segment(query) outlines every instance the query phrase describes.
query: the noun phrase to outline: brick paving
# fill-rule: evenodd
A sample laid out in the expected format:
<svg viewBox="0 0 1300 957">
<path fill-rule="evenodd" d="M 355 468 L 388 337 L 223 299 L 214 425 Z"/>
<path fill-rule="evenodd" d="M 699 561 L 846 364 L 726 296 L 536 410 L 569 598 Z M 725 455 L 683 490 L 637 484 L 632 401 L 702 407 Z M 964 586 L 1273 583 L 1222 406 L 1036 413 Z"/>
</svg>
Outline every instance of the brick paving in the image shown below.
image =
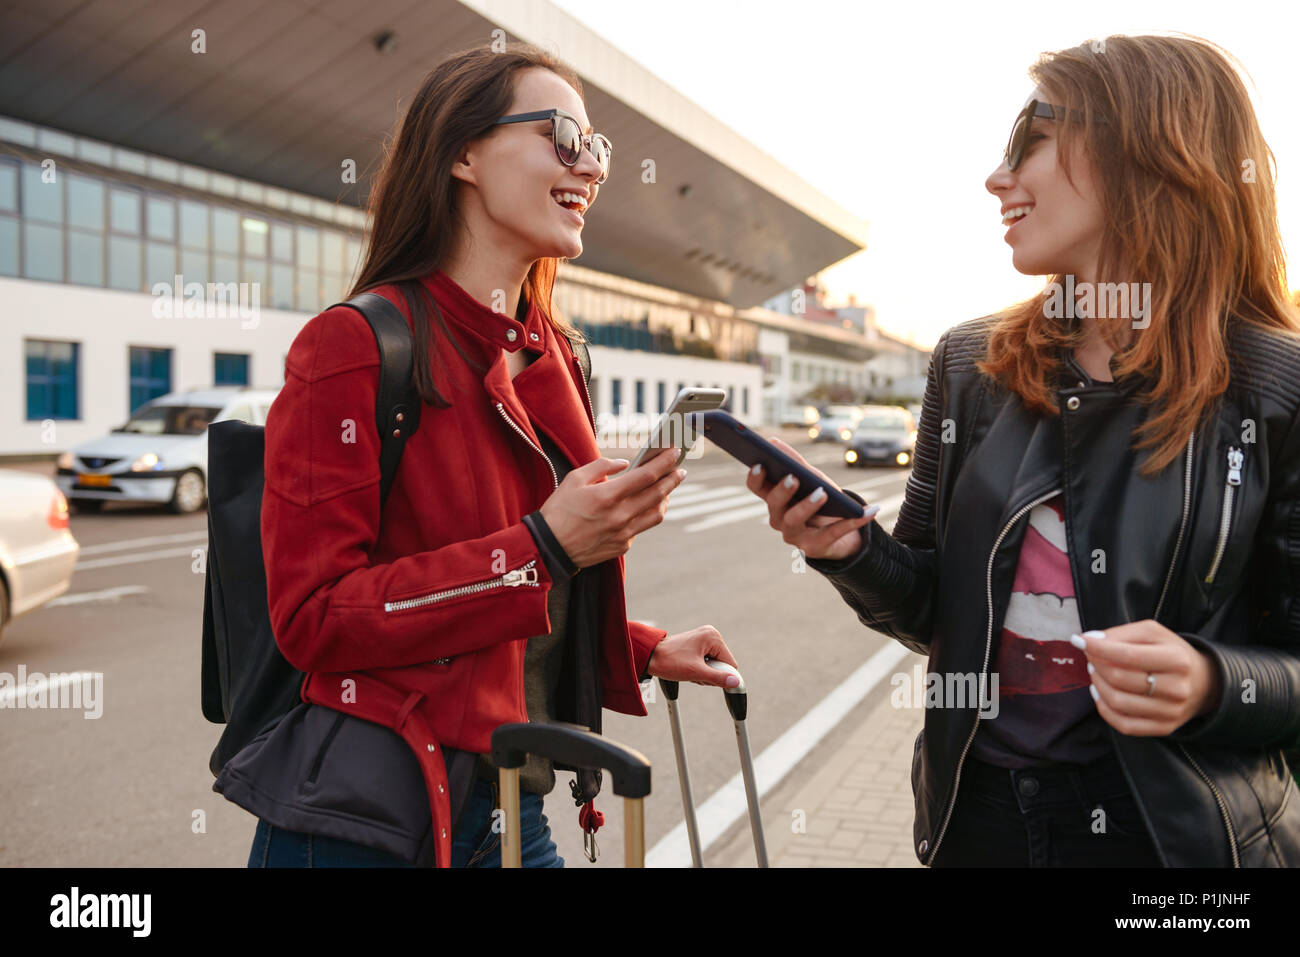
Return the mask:
<svg viewBox="0 0 1300 957">
<path fill-rule="evenodd" d="M 822 760 L 816 771 L 800 786 L 787 781 L 764 796 L 762 809 L 770 866 L 775 867 L 921 867 L 912 847 L 913 801 L 909 776 L 914 741 L 924 722 L 924 708 L 893 708 L 887 694 Z M 731 828 L 722 840 L 705 851 L 705 867 L 754 867 L 755 859 L 747 817 Z M 796 829 L 796 811 L 802 811 L 803 831 Z M 815 750 L 810 758 L 820 759 Z"/>
</svg>

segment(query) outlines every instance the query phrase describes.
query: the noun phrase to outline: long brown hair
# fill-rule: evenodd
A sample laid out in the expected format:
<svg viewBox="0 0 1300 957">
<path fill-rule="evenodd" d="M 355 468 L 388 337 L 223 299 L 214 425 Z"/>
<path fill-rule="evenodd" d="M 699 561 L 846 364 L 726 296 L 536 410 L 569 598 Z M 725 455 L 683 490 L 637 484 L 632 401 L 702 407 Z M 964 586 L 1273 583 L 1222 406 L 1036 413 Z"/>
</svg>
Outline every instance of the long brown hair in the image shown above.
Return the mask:
<svg viewBox="0 0 1300 957">
<path fill-rule="evenodd" d="M 1162 470 L 1184 448 L 1188 423 L 1200 423 L 1228 386 L 1227 325 L 1232 320 L 1300 334 L 1300 313 L 1290 301 L 1275 202 L 1273 154 L 1263 138 L 1246 89 L 1225 51 L 1201 37 L 1183 36 L 1115 36 L 1041 56 L 1028 73 L 1039 89 L 1082 121 L 1059 123 L 1058 159 L 1070 183 L 1069 155 L 1077 136 L 1094 171 L 1104 217 L 1097 281 L 1150 282 L 1149 326 L 1133 330 L 1132 342 L 1122 349 L 1130 317 L 1096 315 L 1097 331 L 1116 353 L 1116 376 L 1141 373 L 1153 383 L 1141 396 L 1154 412 L 1134 433 L 1146 437 L 1133 448 L 1156 447 L 1140 471 L 1146 478 Z M 995 315 L 985 359 L 976 366 L 1020 396 L 1028 408 L 1044 414 L 1059 415 L 1050 383 L 1061 369 L 1056 347 L 1072 349 L 1084 341 L 1082 324 L 1046 315 L 1050 285 L 1041 293 Z M 1065 287 L 1065 276 L 1057 274 L 1051 281 Z"/>
<path fill-rule="evenodd" d="M 430 359 L 432 338 L 430 315 L 466 361 L 478 368 L 451 336 L 439 306 L 419 279 L 444 266 L 461 223 L 452 168 L 466 144 L 492 130 L 494 122 L 507 113 L 513 100 L 515 77 L 523 70 L 536 66 L 552 70 L 584 97 L 577 73 L 547 52 L 530 45 L 511 42 L 500 53 L 487 46 L 471 48 L 448 57 L 427 75 L 402 119 L 394 141 L 385 144 L 384 158 L 372 186 L 368 205 L 371 227 L 362 266 L 348 297 L 382 285 L 396 284 L 412 313 L 415 357 L 413 379 L 422 401 L 445 409 L 451 403 L 437 391 Z M 553 308 L 552 295 L 559 259 L 543 257 L 533 264 L 525 281 L 523 296 L 536 305 L 557 331 L 574 338 L 580 334 Z"/>
</svg>

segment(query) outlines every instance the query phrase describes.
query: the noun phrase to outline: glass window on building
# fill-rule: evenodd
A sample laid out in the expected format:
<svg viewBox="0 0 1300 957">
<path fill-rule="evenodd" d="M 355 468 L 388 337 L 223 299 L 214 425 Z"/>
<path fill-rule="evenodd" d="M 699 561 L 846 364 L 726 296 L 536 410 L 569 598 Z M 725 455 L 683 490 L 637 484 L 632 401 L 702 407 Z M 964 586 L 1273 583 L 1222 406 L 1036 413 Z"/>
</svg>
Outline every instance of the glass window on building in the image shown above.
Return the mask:
<svg viewBox="0 0 1300 957">
<path fill-rule="evenodd" d="M 214 252 L 227 254 L 233 257 L 238 255 L 240 251 L 240 235 L 239 214 L 233 210 L 219 207 L 213 209 L 211 214 L 212 236 L 212 247 Z"/>
<path fill-rule="evenodd" d="M 320 309 L 321 296 L 319 267 L 320 261 L 320 231 L 313 227 L 299 225 L 295 228 L 297 277 L 297 288 L 295 298 L 295 307 L 302 311 L 315 312 Z"/>
<path fill-rule="evenodd" d="M 19 269 L 19 237 L 18 219 L 12 216 L 0 215 L 0 276 L 17 276 Z"/>
<path fill-rule="evenodd" d="M 214 384 L 218 386 L 227 385 L 234 385 L 247 386 L 249 382 L 249 354 L 214 353 Z"/>
<path fill-rule="evenodd" d="M 611 380 L 611 387 L 612 391 L 611 400 L 613 413 L 616 415 L 622 414 L 622 380 L 616 378 Z"/>
<path fill-rule="evenodd" d="M 10 161 L 0 160 L 0 276 L 17 276 L 19 272 L 19 221 L 17 217 L 18 205 L 19 164 Z"/>
<path fill-rule="evenodd" d="M 345 234 L 335 230 L 323 230 L 321 234 L 321 269 L 322 305 L 342 300 L 347 276 L 345 256 Z"/>
<path fill-rule="evenodd" d="M 747 386 L 742 388 L 742 412 L 745 416 L 749 414 L 749 390 Z"/>
<path fill-rule="evenodd" d="M 286 223 L 274 222 L 270 226 L 270 242 L 271 258 L 276 261 L 289 263 L 293 261 L 293 234 L 292 227 Z"/>
<path fill-rule="evenodd" d="M 78 343 L 40 340 L 25 340 L 26 404 L 26 421 L 38 421 L 46 419 L 78 419 Z"/>
<path fill-rule="evenodd" d="M 177 268 L 177 249 L 172 243 L 149 241 L 146 245 L 146 286 L 151 292 L 155 283 L 165 283 L 169 288 L 174 284 Z"/>
<path fill-rule="evenodd" d="M 174 201 L 168 198 L 154 195 L 149 195 L 146 200 L 146 229 L 149 239 L 174 242 L 176 238 L 176 205 Z"/>
<path fill-rule="evenodd" d="M 181 246 L 195 249 L 206 250 L 210 249 L 210 211 L 207 205 L 198 201 L 184 200 L 179 203 L 180 240 Z"/>
<path fill-rule="evenodd" d="M 171 349 L 140 347 L 129 347 L 129 408 L 133 412 L 146 402 L 158 396 L 164 395 L 171 391 Z"/>
<path fill-rule="evenodd" d="M 0 160 L 0 212 L 18 213 L 18 164 L 11 161 Z"/>
<path fill-rule="evenodd" d="M 635 381 L 635 411 L 642 414 L 645 410 L 644 405 L 644 400 L 645 384 L 644 380 L 639 379 Z"/>
<path fill-rule="evenodd" d="M 294 274 L 292 265 L 272 263 L 270 270 L 270 303 L 273 308 L 289 310 L 293 309 L 294 297 Z"/>
<path fill-rule="evenodd" d="M 22 169 L 22 210 L 25 219 L 49 223 L 62 224 L 64 220 L 63 179 L 56 176 L 52 182 L 46 182 L 41 165 L 24 163 Z"/>
<path fill-rule="evenodd" d="M 84 230 L 68 228 L 68 282 L 81 285 L 98 286 L 105 286 L 105 245 L 103 233 L 91 233 Z"/>
<path fill-rule="evenodd" d="M 144 257 L 141 237 L 142 229 L 142 196 L 138 191 L 114 187 L 108 192 L 109 218 L 108 257 L 108 287 L 128 291 L 138 291 L 142 290 Z"/>
<path fill-rule="evenodd" d="M 661 380 L 657 382 L 657 412 L 661 414 L 667 411 L 666 398 L 667 383 Z"/>
<path fill-rule="evenodd" d="M 63 231 L 61 227 L 28 221 L 23 224 L 23 272 L 27 278 L 60 282 L 64 280 L 63 259 Z"/>
</svg>

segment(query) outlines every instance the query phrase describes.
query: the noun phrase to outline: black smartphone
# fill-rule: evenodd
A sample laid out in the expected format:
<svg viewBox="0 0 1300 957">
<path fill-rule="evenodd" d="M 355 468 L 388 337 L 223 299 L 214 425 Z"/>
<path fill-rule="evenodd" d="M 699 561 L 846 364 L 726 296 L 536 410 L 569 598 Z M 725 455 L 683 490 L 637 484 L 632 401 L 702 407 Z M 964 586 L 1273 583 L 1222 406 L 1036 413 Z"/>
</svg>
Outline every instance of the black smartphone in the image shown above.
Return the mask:
<svg viewBox="0 0 1300 957">
<path fill-rule="evenodd" d="M 791 504 L 797 503 L 817 488 L 824 487 L 828 497 L 816 514 L 837 518 L 861 517 L 864 506 L 837 488 L 830 486 L 816 474 L 724 411 L 714 410 L 702 413 L 704 435 L 716 445 L 750 468 L 757 463 L 763 466 L 765 480 L 775 484 L 793 473 L 800 484 L 790 500 Z"/>
</svg>

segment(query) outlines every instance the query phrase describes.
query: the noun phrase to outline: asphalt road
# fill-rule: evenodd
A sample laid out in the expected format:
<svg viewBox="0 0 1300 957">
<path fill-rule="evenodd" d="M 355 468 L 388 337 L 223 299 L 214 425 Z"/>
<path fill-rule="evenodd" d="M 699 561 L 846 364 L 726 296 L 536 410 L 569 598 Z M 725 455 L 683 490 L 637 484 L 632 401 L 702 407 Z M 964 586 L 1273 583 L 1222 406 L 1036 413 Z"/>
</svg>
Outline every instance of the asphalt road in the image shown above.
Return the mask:
<svg viewBox="0 0 1300 957">
<path fill-rule="evenodd" d="M 207 759 L 220 731 L 200 714 L 199 688 L 203 582 L 199 550 L 206 545 L 206 515 L 176 516 L 150 509 L 111 505 L 98 515 L 73 515 L 71 527 L 83 549 L 70 590 L 63 598 L 10 624 L 0 645 L 0 672 L 103 672 L 102 717 L 88 720 L 80 710 L 0 710 L 0 866 L 245 866 L 255 823 L 251 815 L 214 792 Z M 817 571 L 799 571 L 792 551 L 767 524 L 765 506 L 744 488 L 744 467 L 706 442 L 703 456 L 686 460 L 689 476 L 672 497 L 665 522 L 639 535 L 626 558 L 628 615 L 677 633 L 706 623 L 717 627 L 740 663 L 749 691 L 748 733 L 756 757 L 877 651 L 886 640 L 864 628 Z M 644 719 L 606 712 L 604 735 L 641 750 L 653 763 L 653 792 L 646 805 L 646 848 L 652 848 L 683 820 L 667 710 L 656 685 Z M 700 805 L 738 772 L 735 735 L 719 689 L 682 685 L 682 711 L 695 800 Z M 883 505 L 877 519 L 891 529 L 909 472 L 888 468 L 849 469 L 836 446 L 799 441 L 788 430 L 785 438 L 836 481 Z M 572 776 L 561 772 L 545 806 L 554 837 L 567 866 L 588 866 L 567 781 Z M 622 866 L 622 803 L 607 784 L 596 805 L 606 814 L 597 866 Z M 748 825 L 742 817 L 714 845 L 747 836 Z M 793 774 L 819 759 L 815 748 Z"/>
</svg>

